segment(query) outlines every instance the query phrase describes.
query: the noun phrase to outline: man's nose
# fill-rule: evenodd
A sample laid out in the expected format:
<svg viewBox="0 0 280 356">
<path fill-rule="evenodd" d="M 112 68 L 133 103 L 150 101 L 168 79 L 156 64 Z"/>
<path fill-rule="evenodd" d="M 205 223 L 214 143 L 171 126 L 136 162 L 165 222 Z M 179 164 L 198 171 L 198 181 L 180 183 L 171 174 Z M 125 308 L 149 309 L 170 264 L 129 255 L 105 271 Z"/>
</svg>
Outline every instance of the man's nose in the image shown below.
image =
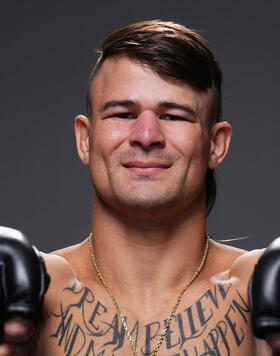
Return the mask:
<svg viewBox="0 0 280 356">
<path fill-rule="evenodd" d="M 130 135 L 129 142 L 130 140 L 130 145 L 135 146 L 141 146 L 145 150 L 150 150 L 154 148 L 163 148 L 165 145 L 165 137 L 161 127 L 160 121 L 154 113 L 146 112 L 139 115 L 136 121 L 135 126 L 132 131 Z"/>
</svg>

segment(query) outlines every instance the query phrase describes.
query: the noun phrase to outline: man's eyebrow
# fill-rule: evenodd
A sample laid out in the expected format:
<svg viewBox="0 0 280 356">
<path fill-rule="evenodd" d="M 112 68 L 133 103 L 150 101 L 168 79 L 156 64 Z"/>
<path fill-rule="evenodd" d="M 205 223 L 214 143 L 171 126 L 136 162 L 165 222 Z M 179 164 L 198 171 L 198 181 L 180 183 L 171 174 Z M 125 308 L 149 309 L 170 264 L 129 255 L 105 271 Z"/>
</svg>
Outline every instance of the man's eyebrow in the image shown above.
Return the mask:
<svg viewBox="0 0 280 356">
<path fill-rule="evenodd" d="M 197 113 L 193 108 L 188 105 L 184 104 L 180 104 L 173 102 L 160 102 L 158 105 L 159 108 L 164 109 L 177 109 L 185 111 L 188 115 L 189 114 L 195 118 L 197 118 Z"/>
<path fill-rule="evenodd" d="M 191 107 L 189 105 L 176 103 L 174 102 L 165 101 L 163 102 L 159 102 L 158 107 L 158 108 L 163 109 L 177 109 L 185 111 L 188 114 L 194 117 L 195 118 L 197 118 L 197 114 L 195 110 Z M 137 102 L 132 100 L 112 100 L 103 104 L 99 112 L 102 113 L 111 108 L 118 107 L 116 106 L 127 107 L 138 107 L 141 105 Z"/>
<path fill-rule="evenodd" d="M 129 107 L 134 107 L 139 106 L 137 102 L 130 100 L 111 100 L 113 101 L 109 101 L 105 103 L 104 103 L 99 111 L 101 113 L 102 113 L 107 110 L 111 108 L 118 107 L 116 106 Z"/>
</svg>

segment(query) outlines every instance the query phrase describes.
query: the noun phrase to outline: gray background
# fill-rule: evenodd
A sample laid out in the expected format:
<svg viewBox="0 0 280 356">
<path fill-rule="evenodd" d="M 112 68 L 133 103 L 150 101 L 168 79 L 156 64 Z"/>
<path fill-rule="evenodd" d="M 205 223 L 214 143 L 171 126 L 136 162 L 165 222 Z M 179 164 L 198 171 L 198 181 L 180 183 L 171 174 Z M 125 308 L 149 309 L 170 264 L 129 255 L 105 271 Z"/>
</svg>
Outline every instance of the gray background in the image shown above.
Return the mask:
<svg viewBox="0 0 280 356">
<path fill-rule="evenodd" d="M 45 1 L 1 1 L 0 3 L 1 65 L 0 95 L 1 103 L 0 158 L 1 162 L 0 187 L 0 224 L 22 229 L 41 250 L 48 251 L 82 241 L 90 229 L 90 220 L 92 192 L 87 170 L 79 161 L 76 153 L 73 130 L 74 116 L 79 113 L 85 113 L 85 92 L 88 76 L 96 58 L 95 49 L 100 47 L 101 41 L 114 29 L 140 20 L 158 18 L 175 21 L 200 30 L 213 46 L 222 64 L 224 72 L 224 118 L 233 125 L 233 140 L 229 155 L 222 167 L 217 173 L 219 190 L 217 204 L 209 220 L 208 232 L 219 238 L 251 237 L 233 244 L 241 247 L 251 249 L 265 246 L 280 233 L 279 213 L 280 195 L 279 183 L 280 179 L 279 156 L 280 149 L 279 92 L 279 75 L 280 33 L 278 1 L 180 1 L 176 0 L 170 1 L 75 1 L 71 0 Z"/>
</svg>

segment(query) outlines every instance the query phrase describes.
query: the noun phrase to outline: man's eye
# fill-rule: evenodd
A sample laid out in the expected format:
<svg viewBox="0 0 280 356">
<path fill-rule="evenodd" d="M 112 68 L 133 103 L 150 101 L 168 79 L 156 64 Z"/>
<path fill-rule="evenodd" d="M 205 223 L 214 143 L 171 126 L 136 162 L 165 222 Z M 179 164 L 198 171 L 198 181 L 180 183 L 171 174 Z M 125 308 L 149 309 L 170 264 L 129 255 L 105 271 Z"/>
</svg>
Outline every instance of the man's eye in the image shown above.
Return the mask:
<svg viewBox="0 0 280 356">
<path fill-rule="evenodd" d="M 172 121 L 177 121 L 179 120 L 184 121 L 188 121 L 187 118 L 183 117 L 184 116 L 180 116 L 169 114 L 161 114 L 160 117 L 160 119 Z"/>
<path fill-rule="evenodd" d="M 136 114 L 128 112 L 125 112 L 121 113 L 116 113 L 110 116 L 119 118 L 124 119 L 132 119 L 136 118 Z"/>
</svg>

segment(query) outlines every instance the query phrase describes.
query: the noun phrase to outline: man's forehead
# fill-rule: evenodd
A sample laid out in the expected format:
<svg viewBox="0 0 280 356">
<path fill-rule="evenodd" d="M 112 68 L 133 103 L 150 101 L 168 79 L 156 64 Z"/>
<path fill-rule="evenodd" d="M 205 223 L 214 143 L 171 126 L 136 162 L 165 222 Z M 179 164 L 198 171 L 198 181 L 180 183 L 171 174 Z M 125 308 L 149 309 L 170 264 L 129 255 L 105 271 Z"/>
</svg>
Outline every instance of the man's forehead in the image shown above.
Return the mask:
<svg viewBox="0 0 280 356">
<path fill-rule="evenodd" d="M 103 106 L 106 102 L 114 100 L 128 100 L 139 101 L 139 98 L 145 99 L 156 102 L 176 102 L 177 100 L 183 104 L 186 101 L 192 102 L 192 105 L 210 104 L 212 105 L 214 93 L 212 89 L 204 92 L 197 89 L 184 82 L 161 76 L 152 69 L 143 63 L 130 58 L 126 56 L 117 56 L 105 60 L 91 83 L 90 92 L 90 96 L 93 106 Z"/>
</svg>

